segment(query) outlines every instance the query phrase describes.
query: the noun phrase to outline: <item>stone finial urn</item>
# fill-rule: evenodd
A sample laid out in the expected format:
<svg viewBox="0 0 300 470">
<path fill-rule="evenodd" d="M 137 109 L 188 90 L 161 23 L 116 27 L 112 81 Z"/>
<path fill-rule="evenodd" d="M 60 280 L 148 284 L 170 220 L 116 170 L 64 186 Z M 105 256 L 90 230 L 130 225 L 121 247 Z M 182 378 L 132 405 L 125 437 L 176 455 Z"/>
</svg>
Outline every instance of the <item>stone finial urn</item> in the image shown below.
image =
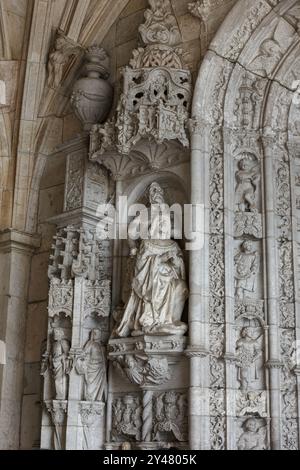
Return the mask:
<svg viewBox="0 0 300 470">
<path fill-rule="evenodd" d="M 81 121 L 85 130 L 90 131 L 93 125 L 104 123 L 108 116 L 112 106 L 113 98 L 113 88 L 107 80 L 109 76 L 109 67 L 110 63 L 109 58 L 105 50 L 97 46 L 93 46 L 87 49 L 86 53 L 85 76 L 77 81 L 74 86 L 71 101 L 74 110 L 76 115 Z"/>
</svg>

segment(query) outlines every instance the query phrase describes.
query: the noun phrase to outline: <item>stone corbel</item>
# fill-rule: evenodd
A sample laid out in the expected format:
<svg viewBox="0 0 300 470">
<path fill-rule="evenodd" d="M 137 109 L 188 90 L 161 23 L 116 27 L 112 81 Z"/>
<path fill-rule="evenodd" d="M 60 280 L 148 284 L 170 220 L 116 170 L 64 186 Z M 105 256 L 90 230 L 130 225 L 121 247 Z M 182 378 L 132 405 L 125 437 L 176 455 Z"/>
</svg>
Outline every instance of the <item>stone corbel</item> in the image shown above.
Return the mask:
<svg viewBox="0 0 300 470">
<path fill-rule="evenodd" d="M 182 356 L 186 343 L 186 337 L 170 336 L 141 336 L 141 337 L 121 339 L 111 339 L 109 342 L 109 358 L 122 375 L 126 376 L 130 382 L 143 388 L 158 386 L 168 382 L 171 378 L 170 361 Z"/>
</svg>

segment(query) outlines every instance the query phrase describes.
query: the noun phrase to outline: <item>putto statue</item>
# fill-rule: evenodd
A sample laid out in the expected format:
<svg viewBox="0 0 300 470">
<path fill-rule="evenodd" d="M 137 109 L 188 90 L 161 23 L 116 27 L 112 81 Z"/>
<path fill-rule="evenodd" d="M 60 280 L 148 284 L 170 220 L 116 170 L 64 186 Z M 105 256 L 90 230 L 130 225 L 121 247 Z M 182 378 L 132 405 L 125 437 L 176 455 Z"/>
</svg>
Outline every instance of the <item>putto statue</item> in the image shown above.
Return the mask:
<svg viewBox="0 0 300 470">
<path fill-rule="evenodd" d="M 241 246 L 239 251 L 236 255 L 234 260 L 235 262 L 235 279 L 236 295 L 237 299 L 241 301 L 245 299 L 246 295 L 256 292 L 256 277 L 258 273 L 259 269 L 259 257 L 258 253 L 255 249 L 251 241 L 245 241 Z"/>
<path fill-rule="evenodd" d="M 258 193 L 258 187 L 261 175 L 258 163 L 255 159 L 255 156 L 249 153 L 244 153 L 242 158 L 239 163 L 238 167 L 238 171 L 236 173 L 236 178 L 237 184 L 236 188 L 237 202 L 239 211 L 244 212 L 252 212 L 257 213 L 258 211 L 257 205 Z"/>
<path fill-rule="evenodd" d="M 188 291 L 185 274 L 185 269 L 182 252 L 177 243 L 171 239 L 170 226 L 171 226 L 170 213 L 167 214 L 163 189 L 156 183 L 152 183 L 149 192 L 149 199 L 151 206 L 151 215 L 144 218 L 142 213 L 134 219 L 129 228 L 129 232 L 131 236 L 131 255 L 136 257 L 136 263 L 131 295 L 127 304 L 120 324 L 115 331 L 115 337 L 140 336 L 144 334 L 163 335 L 184 335 L 187 330 L 187 325 L 181 322 L 181 318 L 188 295 Z M 142 240 L 138 249 L 133 240 L 139 237 L 138 229 L 147 223 L 149 238 Z"/>
</svg>

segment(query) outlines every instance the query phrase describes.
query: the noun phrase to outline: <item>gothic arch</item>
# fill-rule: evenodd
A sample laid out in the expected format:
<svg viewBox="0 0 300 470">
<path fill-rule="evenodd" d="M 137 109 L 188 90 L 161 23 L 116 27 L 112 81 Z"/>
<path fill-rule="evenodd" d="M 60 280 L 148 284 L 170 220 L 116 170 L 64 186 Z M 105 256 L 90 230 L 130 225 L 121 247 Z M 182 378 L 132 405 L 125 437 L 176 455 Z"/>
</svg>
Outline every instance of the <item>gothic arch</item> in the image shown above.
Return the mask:
<svg viewBox="0 0 300 470">
<path fill-rule="evenodd" d="M 296 81 L 300 71 L 299 48 L 299 3 L 294 0 L 239 0 L 229 14 L 212 43 L 201 67 L 194 94 L 192 129 L 192 204 L 205 204 L 208 215 L 203 229 L 205 242 L 205 256 L 192 251 L 190 271 L 193 280 L 190 305 L 191 339 L 191 377 L 198 373 L 190 392 L 190 440 L 191 448 L 237 449 L 242 448 L 247 437 L 245 426 L 247 420 L 241 408 L 246 392 L 252 391 L 253 413 L 248 407 L 247 414 L 256 419 L 256 440 L 260 447 L 276 449 L 299 449 L 299 424 L 296 418 L 299 413 L 298 363 L 292 357 L 298 336 L 299 306 L 297 302 L 299 278 L 297 271 L 297 222 L 300 214 L 298 182 L 300 148 L 299 143 L 299 104 Z M 257 382 L 238 380 L 239 371 L 250 375 L 251 367 L 238 358 L 241 338 L 236 338 L 233 325 L 249 311 L 249 319 L 254 311 L 268 324 L 267 340 L 260 345 L 263 361 L 259 366 L 267 384 L 265 388 Z M 237 270 L 251 258 L 254 266 L 243 281 L 239 280 Z M 261 408 L 254 403 L 261 396 Z M 201 275 L 209 271 L 209 277 Z"/>
</svg>

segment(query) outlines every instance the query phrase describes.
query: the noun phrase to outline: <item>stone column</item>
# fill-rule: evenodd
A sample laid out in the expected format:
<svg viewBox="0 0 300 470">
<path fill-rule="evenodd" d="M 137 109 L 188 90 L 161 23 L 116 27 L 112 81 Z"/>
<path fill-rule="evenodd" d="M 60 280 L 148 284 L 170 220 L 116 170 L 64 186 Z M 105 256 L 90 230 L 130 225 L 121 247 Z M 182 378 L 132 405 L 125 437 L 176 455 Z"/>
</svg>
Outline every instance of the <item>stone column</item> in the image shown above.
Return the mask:
<svg viewBox="0 0 300 470">
<path fill-rule="evenodd" d="M 203 220 L 199 222 L 199 227 L 193 225 L 193 220 L 189 221 L 191 232 L 196 230 L 195 234 L 202 243 L 199 247 L 190 251 L 190 274 L 189 321 L 189 345 L 186 353 L 190 360 L 189 416 L 189 438 L 191 450 L 209 450 L 210 443 L 209 388 L 210 384 L 209 367 L 209 248 L 209 160 L 204 150 L 205 146 L 201 133 L 204 124 L 193 121 L 191 126 L 192 136 L 191 146 L 192 150 L 191 167 L 191 203 L 194 208 L 202 207 Z"/>
<path fill-rule="evenodd" d="M 106 204 L 109 194 L 109 184 L 106 170 L 88 160 L 88 149 L 86 137 L 82 136 L 58 149 L 67 155 L 67 174 L 65 186 L 64 212 L 50 221 L 56 224 L 58 230 L 53 247 L 52 262 L 49 268 L 49 276 L 51 280 L 49 296 L 49 319 L 47 352 L 44 357 L 44 403 L 55 401 L 54 378 L 51 368 L 51 356 L 53 349 L 53 333 L 56 327 L 64 331 L 65 339 L 69 344 L 68 365 L 65 375 L 67 384 L 65 400 L 65 420 L 63 426 L 66 439 L 60 441 L 66 450 L 88 449 L 97 450 L 104 447 L 105 421 L 105 409 L 104 396 L 98 397 L 96 391 L 90 396 L 86 389 L 86 372 L 90 359 L 90 349 L 107 342 L 108 336 L 108 319 L 111 301 L 111 256 L 109 242 L 99 240 L 97 233 L 97 225 L 105 211 L 99 211 L 99 204 Z M 56 418 L 49 407 L 44 408 L 42 430 L 42 448 L 53 448 L 56 442 L 57 429 Z M 93 335 L 96 331 L 98 335 L 96 340 Z"/>
<path fill-rule="evenodd" d="M 266 263 L 267 267 L 266 271 L 267 281 L 267 302 L 269 333 L 269 357 L 270 397 L 271 433 L 271 448 L 274 450 L 281 450 L 281 444 L 280 393 L 280 372 L 281 368 L 280 355 L 280 343 L 279 336 L 280 332 L 278 299 L 279 295 L 278 276 L 278 265 L 276 231 L 276 218 L 275 205 L 274 182 L 274 144 L 272 139 L 264 138 L 264 172 L 267 177 L 265 179 L 265 209 Z"/>
<path fill-rule="evenodd" d="M 21 407 L 23 391 L 24 356 L 28 289 L 30 276 L 31 259 L 35 249 L 39 247 L 39 237 L 13 230 L 6 230 L 0 234 L 0 277 L 1 281 L 0 296 L 0 339 L 6 343 L 6 364 L 0 370 L 0 449 L 10 449 L 15 450 L 19 448 L 19 436 L 21 416 Z"/>
</svg>

